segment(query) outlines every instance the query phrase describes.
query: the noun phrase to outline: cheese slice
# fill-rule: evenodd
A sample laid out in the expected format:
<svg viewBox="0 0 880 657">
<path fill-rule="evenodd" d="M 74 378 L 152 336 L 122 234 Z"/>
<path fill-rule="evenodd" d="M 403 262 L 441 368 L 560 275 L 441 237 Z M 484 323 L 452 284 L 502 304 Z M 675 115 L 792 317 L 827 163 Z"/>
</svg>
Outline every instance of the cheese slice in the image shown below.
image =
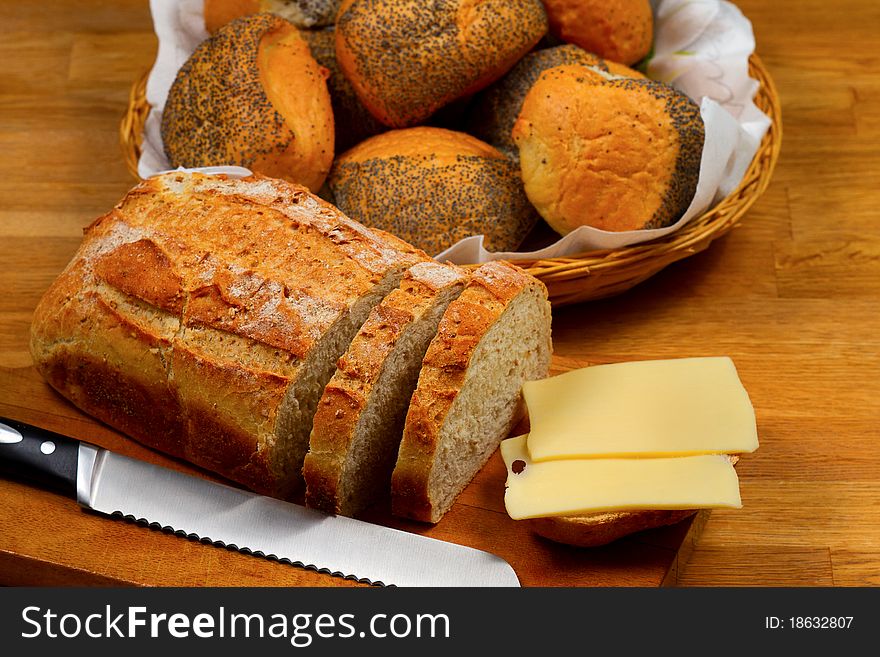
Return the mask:
<svg viewBox="0 0 880 657">
<path fill-rule="evenodd" d="M 742 508 L 738 478 L 730 461 L 725 455 L 705 455 L 667 458 L 585 459 L 560 460 L 537 463 L 530 460 L 526 446 L 527 435 L 502 441 L 501 453 L 508 470 L 505 497 L 505 506 L 510 517 L 516 520 L 541 517 L 582 515 L 607 511 L 644 510 L 661 509 Z"/>
<path fill-rule="evenodd" d="M 588 367 L 522 385 L 530 421 L 528 449 L 532 461 L 539 462 L 555 459 L 630 456 L 647 456 L 651 457 L 752 452 L 759 447 L 754 410 L 730 357 L 705 357 L 620 363 Z"/>
</svg>

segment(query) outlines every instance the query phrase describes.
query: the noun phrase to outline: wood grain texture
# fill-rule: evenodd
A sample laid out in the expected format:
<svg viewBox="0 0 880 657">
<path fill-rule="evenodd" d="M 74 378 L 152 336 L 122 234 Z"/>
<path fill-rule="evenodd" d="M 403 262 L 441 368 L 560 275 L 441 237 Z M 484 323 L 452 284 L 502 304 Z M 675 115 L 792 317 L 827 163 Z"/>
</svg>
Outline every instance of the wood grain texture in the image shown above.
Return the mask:
<svg viewBox="0 0 880 657">
<path fill-rule="evenodd" d="M 880 264 L 880 62 L 874 53 L 880 5 L 872 0 L 737 1 L 753 24 L 759 53 L 778 87 L 783 109 L 784 147 L 771 184 L 740 225 L 704 252 L 673 265 L 622 296 L 554 311 L 555 373 L 595 363 L 684 356 L 731 355 L 756 408 L 761 448 L 737 464 L 745 508 L 700 515 L 695 522 L 641 534 L 594 551 L 555 546 L 512 525 L 502 506 L 503 465 L 496 456 L 469 487 L 447 518 L 433 529 L 388 518 L 378 511 L 374 519 L 449 540 L 466 539 L 509 559 L 525 583 L 584 586 L 604 584 L 714 586 L 878 585 L 880 569 L 880 463 L 876 456 L 880 402 Z M 145 449 L 84 416 L 45 386 L 30 364 L 26 331 L 37 299 L 74 254 L 84 227 L 117 202 L 132 184 L 116 140 L 131 81 L 154 62 L 156 43 L 146 1 L 105 3 L 82 0 L 0 4 L 0 53 L 9 64 L 0 69 L 0 350 L 0 412 L 171 467 L 190 472 L 189 466 Z M 343 581 L 83 513 L 74 503 L 15 483 L 0 481 L 0 581 L 11 584 L 350 585 Z M 96 554 L 109 565 L 96 568 Z"/>
</svg>

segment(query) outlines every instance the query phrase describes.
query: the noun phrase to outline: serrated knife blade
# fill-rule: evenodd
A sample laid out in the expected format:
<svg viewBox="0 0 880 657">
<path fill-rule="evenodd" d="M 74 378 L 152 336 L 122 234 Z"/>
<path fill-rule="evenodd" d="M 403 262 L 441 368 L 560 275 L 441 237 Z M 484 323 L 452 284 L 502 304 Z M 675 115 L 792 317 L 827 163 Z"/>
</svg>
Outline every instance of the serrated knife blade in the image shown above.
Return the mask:
<svg viewBox="0 0 880 657">
<path fill-rule="evenodd" d="M 105 515 L 124 517 L 237 550 L 373 584 L 430 587 L 492 587 L 519 586 L 518 578 L 508 562 L 487 552 L 342 516 L 332 516 L 297 505 L 164 468 L 19 422 L 0 418 L 0 463 L 7 474 L 17 474 L 75 496 L 82 506 Z"/>
</svg>

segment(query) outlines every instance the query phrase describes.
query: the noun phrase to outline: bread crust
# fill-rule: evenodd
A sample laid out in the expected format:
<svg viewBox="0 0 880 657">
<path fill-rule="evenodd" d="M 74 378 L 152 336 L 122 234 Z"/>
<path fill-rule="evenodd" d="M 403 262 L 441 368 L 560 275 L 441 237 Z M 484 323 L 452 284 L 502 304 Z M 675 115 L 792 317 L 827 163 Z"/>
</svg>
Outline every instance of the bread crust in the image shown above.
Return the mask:
<svg viewBox="0 0 880 657">
<path fill-rule="evenodd" d="M 614 74 L 642 78 L 642 74 L 624 66 L 607 62 L 598 56 L 572 44 L 564 45 L 537 50 L 524 56 L 506 75 L 481 93 L 469 121 L 469 131 L 500 150 L 505 154 L 518 160 L 519 153 L 510 133 L 522 108 L 524 99 L 543 71 L 557 66 L 574 64 L 609 73 L 609 66 L 615 66 Z"/>
<path fill-rule="evenodd" d="M 88 413 L 153 448 L 187 460 L 262 493 L 286 498 L 297 487 L 299 475 L 279 450 L 279 423 L 287 394 L 313 350 L 384 277 L 428 258 L 395 238 L 364 229 L 300 187 L 257 176 L 239 181 L 195 174 L 174 173 L 149 179 L 133 189 L 115 208 L 88 227 L 82 245 L 68 267 L 49 289 L 36 308 L 31 333 L 31 350 L 36 368 L 54 388 Z"/>
<path fill-rule="evenodd" d="M 444 105 L 481 89 L 500 77 L 540 40 L 547 30 L 547 22 L 543 7 L 538 0 L 441 0 L 429 3 L 419 0 L 349 0 L 343 3 L 337 18 L 337 60 L 365 105 L 381 122 L 390 127 L 408 127 L 421 122 Z"/>
<path fill-rule="evenodd" d="M 565 65 L 545 70 L 527 94 L 511 135 L 520 152 L 520 163 L 526 194 L 542 216 L 562 236 L 584 224 L 608 231 L 621 231 L 658 228 L 674 224 L 687 209 L 696 191 L 704 140 L 704 127 L 698 106 L 681 92 L 654 80 L 585 75 L 582 66 Z"/>
<path fill-rule="evenodd" d="M 632 512 L 606 513 L 582 516 L 534 518 L 525 521 L 531 531 L 552 541 L 578 547 L 596 547 L 604 545 L 636 532 L 667 525 L 675 524 L 697 513 L 693 510 L 659 510 Z"/>
<path fill-rule="evenodd" d="M 361 510 L 357 500 L 345 500 L 342 495 L 341 480 L 347 473 L 352 448 L 360 422 L 389 357 L 405 330 L 436 303 L 438 292 L 451 287 L 462 288 L 468 279 L 467 272 L 454 266 L 437 263 L 417 264 L 408 271 L 398 288 L 390 293 L 371 313 L 337 366 L 337 372 L 325 388 L 317 410 L 310 440 L 310 450 L 305 459 L 306 505 L 329 513 L 351 515 Z M 384 475 L 387 484 L 397 451 L 395 447 Z"/>
<path fill-rule="evenodd" d="M 203 11 L 206 30 L 211 34 L 216 33 L 219 29 L 233 20 L 240 17 L 261 12 L 261 0 L 204 0 Z"/>
<path fill-rule="evenodd" d="M 499 318 L 514 298 L 531 290 L 546 297 L 546 289 L 541 282 L 510 263 L 495 261 L 483 265 L 473 271 L 471 281 L 459 298 L 450 304 L 441 321 L 438 331 L 425 356 L 417 387 L 411 400 L 397 462 L 392 477 L 392 512 L 396 515 L 425 522 L 437 523 L 446 509 L 439 509 L 431 497 L 430 477 L 441 443 L 441 433 L 445 420 L 465 382 L 474 354 L 481 339 Z"/>
<path fill-rule="evenodd" d="M 327 181 L 336 203 L 343 212 L 366 225 L 389 231 L 433 255 L 437 255 L 463 238 L 483 234 L 485 248 L 492 251 L 515 251 L 537 222 L 539 216 L 525 195 L 517 166 L 493 147 L 468 134 L 434 127 L 417 127 L 389 131 L 366 140 L 338 157 Z"/>
<path fill-rule="evenodd" d="M 351 83 L 346 77 L 336 59 L 335 43 L 336 39 L 334 27 L 319 30 L 306 30 L 302 32 L 303 38 L 308 42 L 312 55 L 319 64 L 329 71 L 327 82 L 333 108 L 335 135 L 335 151 L 341 153 L 370 137 L 385 131 L 387 128 L 371 114 L 358 97 Z"/>
<path fill-rule="evenodd" d="M 259 173 L 304 185 L 314 191 L 320 189 L 332 163 L 335 150 L 332 106 L 326 83 L 327 70 L 317 64 L 296 28 L 274 14 L 257 14 L 239 18 L 224 26 L 213 36 L 200 44 L 180 69 L 169 92 L 162 116 L 161 133 L 166 154 L 173 167 L 201 167 L 219 165 L 241 165 Z"/>
<path fill-rule="evenodd" d="M 653 42 L 653 16 L 649 0 L 542 0 L 548 15 L 551 33 L 564 41 L 575 44 L 604 58 L 627 65 L 635 64 L 648 55 Z"/>
</svg>

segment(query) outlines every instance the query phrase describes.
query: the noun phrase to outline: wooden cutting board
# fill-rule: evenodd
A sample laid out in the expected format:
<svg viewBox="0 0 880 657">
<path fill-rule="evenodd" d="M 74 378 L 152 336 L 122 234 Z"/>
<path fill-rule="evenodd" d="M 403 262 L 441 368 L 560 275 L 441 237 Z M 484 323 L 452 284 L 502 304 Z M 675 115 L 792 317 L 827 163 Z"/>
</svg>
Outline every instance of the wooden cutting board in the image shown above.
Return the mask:
<svg viewBox="0 0 880 657">
<path fill-rule="evenodd" d="M 201 543 L 123 520 L 108 518 L 81 509 L 73 500 L 17 482 L 0 479 L 0 584 L 15 585 L 275 586 L 357 586 L 351 581 Z M 450 512 L 435 527 L 397 519 L 387 513 L 387 504 L 379 504 L 367 513 L 366 520 L 491 552 L 510 562 L 524 586 L 656 586 L 674 584 L 709 514 L 705 511 L 674 526 L 642 532 L 601 548 L 579 549 L 556 544 L 535 535 L 507 515 L 503 505 L 505 469 L 498 452 L 462 494 Z M 31 367 L 0 370 L 0 414 L 99 445 L 125 455 L 218 481 L 215 476 L 146 448 L 85 415 L 52 390 Z"/>
</svg>

